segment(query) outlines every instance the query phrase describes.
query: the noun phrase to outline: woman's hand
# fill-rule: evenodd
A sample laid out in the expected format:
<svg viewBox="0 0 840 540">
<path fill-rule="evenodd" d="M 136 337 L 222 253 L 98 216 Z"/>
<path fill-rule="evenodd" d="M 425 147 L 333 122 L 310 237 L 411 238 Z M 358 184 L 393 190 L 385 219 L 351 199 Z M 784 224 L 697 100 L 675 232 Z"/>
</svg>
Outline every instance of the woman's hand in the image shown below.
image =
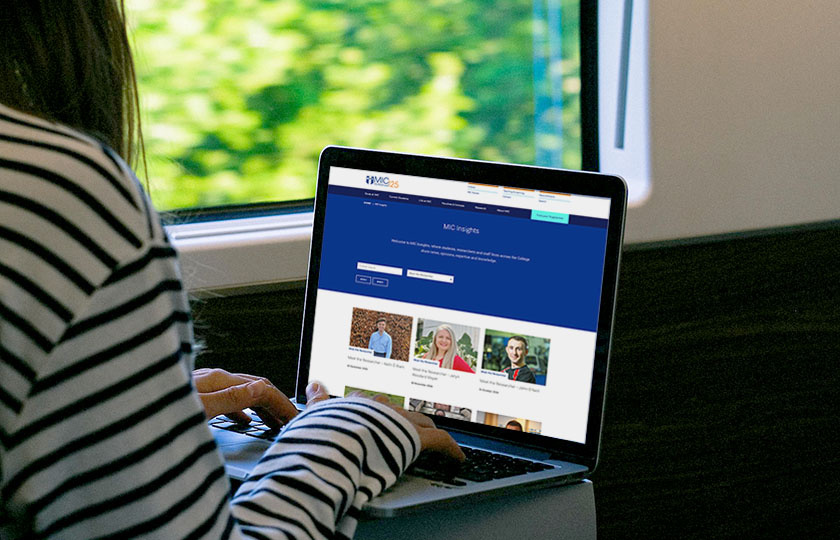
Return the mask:
<svg viewBox="0 0 840 540">
<path fill-rule="evenodd" d="M 267 379 L 251 375 L 238 373 L 233 374 L 221 369 L 204 368 L 193 371 L 194 383 L 204 407 L 208 419 L 223 414 L 234 421 L 247 424 L 252 419 L 242 411 L 246 408 L 252 408 L 271 429 L 278 429 L 299 413 L 290 400 Z M 305 389 L 309 404 L 329 398 L 325 390 L 317 383 L 313 382 Z"/>
<path fill-rule="evenodd" d="M 241 410 L 247 408 L 252 408 L 269 427 L 279 429 L 299 413 L 297 409 L 285 395 L 264 378 L 240 373 L 233 374 L 221 369 L 202 368 L 193 372 L 194 383 L 204 406 L 207 419 L 223 414 L 232 420 L 243 423 L 249 423 L 251 418 Z M 409 421 L 417 431 L 421 442 L 421 449 L 441 453 L 462 461 L 465 456 L 458 445 L 446 431 L 437 428 L 432 420 L 422 413 L 412 412 L 391 404 L 385 396 L 379 395 L 371 399 L 389 406 Z M 324 387 L 315 381 L 306 387 L 307 406 L 328 399 L 329 395 Z M 351 394 L 358 397 L 367 397 L 360 394 Z"/>
<path fill-rule="evenodd" d="M 462 462 L 466 456 L 449 433 L 436 427 L 433 421 L 427 416 L 421 413 L 417 412 L 408 411 L 389 402 L 388 398 L 382 395 L 377 395 L 371 399 L 389 406 L 409 421 L 417 431 L 421 442 L 421 450 L 441 453 Z M 353 392 L 352 396 L 357 397 L 369 397 Z"/>
</svg>

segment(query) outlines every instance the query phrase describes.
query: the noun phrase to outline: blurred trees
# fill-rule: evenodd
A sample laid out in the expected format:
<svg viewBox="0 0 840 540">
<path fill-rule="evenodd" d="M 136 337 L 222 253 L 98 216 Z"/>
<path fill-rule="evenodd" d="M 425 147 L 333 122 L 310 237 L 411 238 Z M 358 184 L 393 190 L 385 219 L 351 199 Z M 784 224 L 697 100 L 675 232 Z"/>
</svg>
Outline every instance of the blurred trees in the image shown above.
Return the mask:
<svg viewBox="0 0 840 540">
<path fill-rule="evenodd" d="M 404 0 L 128 0 L 129 16 L 134 32 L 151 187 L 158 208 L 210 206 L 252 201 L 304 199 L 313 196 L 318 155 L 324 146 L 335 144 L 533 164 L 535 158 L 534 111 L 534 75 L 534 30 L 546 30 L 532 20 L 533 0 L 430 0 L 423 2 Z M 563 132 L 555 148 L 563 153 L 565 167 L 579 167 L 580 155 L 577 1 L 562 0 L 563 58 L 548 67 L 562 72 Z"/>
</svg>

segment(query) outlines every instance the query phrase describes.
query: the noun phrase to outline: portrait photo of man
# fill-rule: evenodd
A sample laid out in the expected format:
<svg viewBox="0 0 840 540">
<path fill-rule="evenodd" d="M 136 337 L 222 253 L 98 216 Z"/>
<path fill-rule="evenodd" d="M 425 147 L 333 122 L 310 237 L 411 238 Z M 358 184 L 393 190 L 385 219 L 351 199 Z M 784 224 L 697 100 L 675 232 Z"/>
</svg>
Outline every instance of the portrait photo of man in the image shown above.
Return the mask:
<svg viewBox="0 0 840 540">
<path fill-rule="evenodd" d="M 356 352 L 387 360 L 408 362 L 410 358 L 413 326 L 413 317 L 390 312 L 371 310 L 355 307 L 352 311 L 351 327 L 348 345 Z"/>
<path fill-rule="evenodd" d="M 525 418 L 508 416 L 500 414 L 483 411 L 477 411 L 475 420 L 476 422 L 509 430 L 527 433 L 534 433 L 538 434 L 542 432 L 542 422 L 532 420 Z"/>
<path fill-rule="evenodd" d="M 528 354 L 528 342 L 524 337 L 518 336 L 512 336 L 508 340 L 505 350 L 510 364 L 502 369 L 502 372 L 507 374 L 508 379 L 528 383 L 535 383 L 536 379 L 535 375 L 525 362 Z"/>
<path fill-rule="evenodd" d="M 376 330 L 371 335 L 369 341 L 368 348 L 372 349 L 374 356 L 386 358 L 391 358 L 392 348 L 392 337 L 386 332 L 387 324 L 387 320 L 384 318 L 379 318 L 376 322 Z"/>
<path fill-rule="evenodd" d="M 546 338 L 506 331 L 486 329 L 483 350 L 482 369 L 503 374 L 509 381 L 546 386 L 550 348 L 550 340 Z"/>
</svg>

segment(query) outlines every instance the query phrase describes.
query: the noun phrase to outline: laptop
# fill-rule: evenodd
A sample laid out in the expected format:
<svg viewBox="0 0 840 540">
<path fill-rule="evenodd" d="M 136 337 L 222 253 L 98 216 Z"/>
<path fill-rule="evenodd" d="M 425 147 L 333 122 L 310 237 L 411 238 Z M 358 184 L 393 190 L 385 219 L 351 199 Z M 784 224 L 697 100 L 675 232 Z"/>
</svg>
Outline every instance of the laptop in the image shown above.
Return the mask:
<svg viewBox="0 0 840 540">
<path fill-rule="evenodd" d="M 296 391 L 296 403 L 304 404 L 306 384 L 318 379 L 334 396 L 380 394 L 399 407 L 428 414 L 472 456 L 469 470 L 437 471 L 434 456 L 422 457 L 397 484 L 367 504 L 363 512 L 376 517 L 394 516 L 457 499 L 580 481 L 595 469 L 598 457 L 626 203 L 626 185 L 620 177 L 605 174 L 328 146 L 320 158 Z M 244 428 L 218 417 L 210 422 L 232 479 L 245 479 L 274 435 L 258 423 Z"/>
</svg>

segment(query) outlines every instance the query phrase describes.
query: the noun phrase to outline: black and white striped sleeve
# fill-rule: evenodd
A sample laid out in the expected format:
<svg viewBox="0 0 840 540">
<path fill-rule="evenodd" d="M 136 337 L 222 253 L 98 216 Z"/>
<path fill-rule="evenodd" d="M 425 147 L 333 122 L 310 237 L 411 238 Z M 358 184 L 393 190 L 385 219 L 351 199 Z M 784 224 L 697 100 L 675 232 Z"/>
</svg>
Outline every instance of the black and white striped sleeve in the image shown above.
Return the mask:
<svg viewBox="0 0 840 540">
<path fill-rule="evenodd" d="M 293 420 L 265 457 L 254 476 L 231 501 L 227 477 L 191 379 L 193 339 L 188 300 L 182 286 L 176 254 L 129 168 L 105 146 L 72 130 L 0 106 L 0 537 L 8 534 L 67 539 L 112 538 L 316 538 L 352 535 L 360 506 L 394 482 L 420 450 L 417 432 L 400 414 L 374 401 L 333 400 L 315 407 Z"/>
<path fill-rule="evenodd" d="M 181 284 L 176 254 L 128 167 L 107 147 L 74 131 L 0 106 L 0 470 L 0 532 L 17 525 L 8 522 L 13 515 L 40 538 L 85 538 L 146 535 L 161 538 L 221 535 L 232 524 L 227 507 L 227 479 L 191 383 L 192 333 L 188 303 Z"/>
<path fill-rule="evenodd" d="M 270 450 L 265 454 L 249 480 L 242 485 L 233 500 L 233 511 L 243 534 L 263 538 L 349 538 L 353 536 L 359 512 L 365 503 L 393 484 L 420 452 L 420 443 L 416 430 L 404 417 L 386 405 L 365 398 L 324 401 L 312 407 L 289 423 Z"/>
</svg>

